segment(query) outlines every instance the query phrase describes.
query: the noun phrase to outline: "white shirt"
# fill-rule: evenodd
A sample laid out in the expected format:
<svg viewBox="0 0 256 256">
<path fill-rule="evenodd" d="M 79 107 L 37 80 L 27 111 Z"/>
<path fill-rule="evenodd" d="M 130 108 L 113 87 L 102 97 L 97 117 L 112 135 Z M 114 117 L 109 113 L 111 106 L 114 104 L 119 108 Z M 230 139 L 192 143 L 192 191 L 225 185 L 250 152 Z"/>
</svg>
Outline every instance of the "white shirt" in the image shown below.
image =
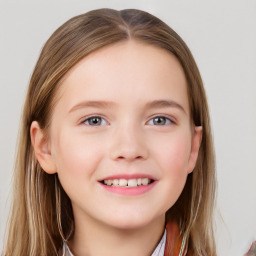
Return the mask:
<svg viewBox="0 0 256 256">
<path fill-rule="evenodd" d="M 151 256 L 164 256 L 164 253 L 166 241 L 166 229 L 162 237 L 160 242 L 158 244 Z M 62 256 L 74 256 L 70 250 L 67 244 L 64 241 L 63 246 L 63 252 Z"/>
</svg>

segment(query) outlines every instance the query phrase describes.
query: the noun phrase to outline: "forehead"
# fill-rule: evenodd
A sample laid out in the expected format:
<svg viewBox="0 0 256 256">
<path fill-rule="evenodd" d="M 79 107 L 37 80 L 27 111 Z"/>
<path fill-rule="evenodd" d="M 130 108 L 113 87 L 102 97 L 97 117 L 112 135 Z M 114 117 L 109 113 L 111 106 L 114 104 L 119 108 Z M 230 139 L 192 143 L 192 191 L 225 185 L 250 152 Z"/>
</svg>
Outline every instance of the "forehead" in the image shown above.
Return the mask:
<svg viewBox="0 0 256 256">
<path fill-rule="evenodd" d="M 90 97 L 101 99 L 109 98 L 109 100 L 125 102 L 125 99 L 131 99 L 134 101 L 152 100 L 152 98 L 161 98 L 170 97 L 182 103 L 188 111 L 187 84 L 183 69 L 176 57 L 167 51 L 158 47 L 132 40 L 129 41 L 121 42 L 100 49 L 90 54 L 73 67 L 66 75 L 61 83 L 59 91 L 60 99 L 66 102 L 66 105 L 71 105 Z"/>
</svg>

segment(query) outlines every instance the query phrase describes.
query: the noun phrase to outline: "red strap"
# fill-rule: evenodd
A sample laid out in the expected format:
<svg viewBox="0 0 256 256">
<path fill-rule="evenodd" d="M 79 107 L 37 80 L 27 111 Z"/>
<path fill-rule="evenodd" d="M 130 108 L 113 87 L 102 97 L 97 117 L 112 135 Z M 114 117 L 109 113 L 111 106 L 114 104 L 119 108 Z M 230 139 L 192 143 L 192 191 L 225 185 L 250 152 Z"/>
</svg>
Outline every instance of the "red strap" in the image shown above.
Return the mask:
<svg viewBox="0 0 256 256">
<path fill-rule="evenodd" d="M 166 227 L 167 231 L 166 244 L 165 249 L 164 256 L 179 256 L 179 254 L 182 242 L 182 239 L 179 233 L 179 229 L 176 223 L 172 222 L 170 223 L 168 223 Z"/>
</svg>

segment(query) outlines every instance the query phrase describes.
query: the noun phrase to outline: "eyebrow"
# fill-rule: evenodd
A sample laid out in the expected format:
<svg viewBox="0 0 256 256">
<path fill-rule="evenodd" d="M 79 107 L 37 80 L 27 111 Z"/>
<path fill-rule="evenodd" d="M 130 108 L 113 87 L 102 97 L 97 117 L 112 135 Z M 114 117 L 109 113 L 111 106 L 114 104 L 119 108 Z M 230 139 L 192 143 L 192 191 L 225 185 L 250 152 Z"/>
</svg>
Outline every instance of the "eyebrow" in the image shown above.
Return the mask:
<svg viewBox="0 0 256 256">
<path fill-rule="evenodd" d="M 69 113 L 77 110 L 80 109 L 88 107 L 101 108 L 108 108 L 117 106 L 118 105 L 114 102 L 110 101 L 84 101 L 80 103 L 79 103 L 71 108 L 69 111 Z M 148 102 L 145 106 L 146 109 L 161 108 L 170 108 L 170 107 L 179 109 L 186 114 L 186 112 L 183 106 L 180 104 L 172 100 L 155 100 L 151 102 Z"/>
<path fill-rule="evenodd" d="M 153 108 L 166 108 L 173 107 L 179 109 L 186 114 L 186 112 L 183 106 L 180 104 L 172 100 L 155 100 L 146 104 L 146 108 L 152 109 Z"/>
<path fill-rule="evenodd" d="M 101 108 L 109 108 L 117 105 L 116 103 L 109 101 L 84 101 L 80 103 L 79 103 L 71 108 L 69 111 L 69 113 L 79 109 L 88 107 Z"/>
</svg>

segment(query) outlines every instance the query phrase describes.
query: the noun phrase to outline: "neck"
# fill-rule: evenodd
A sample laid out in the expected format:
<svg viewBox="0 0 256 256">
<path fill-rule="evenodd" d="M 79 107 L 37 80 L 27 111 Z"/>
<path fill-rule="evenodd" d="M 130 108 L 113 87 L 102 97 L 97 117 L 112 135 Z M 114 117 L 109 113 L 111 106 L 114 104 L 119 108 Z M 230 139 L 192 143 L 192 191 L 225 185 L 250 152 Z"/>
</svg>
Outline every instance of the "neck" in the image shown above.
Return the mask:
<svg viewBox="0 0 256 256">
<path fill-rule="evenodd" d="M 89 256 L 93 255 L 116 256 L 129 256 L 134 255 L 147 256 L 151 255 L 162 237 L 164 230 L 164 223 L 165 221 L 164 216 L 156 220 L 145 226 L 131 229 L 125 229 L 109 226 L 103 223 L 100 223 L 92 219 L 91 220 L 88 216 L 82 220 L 75 220 L 75 232 L 73 237 L 69 244 L 71 250 L 75 256 Z"/>
</svg>

